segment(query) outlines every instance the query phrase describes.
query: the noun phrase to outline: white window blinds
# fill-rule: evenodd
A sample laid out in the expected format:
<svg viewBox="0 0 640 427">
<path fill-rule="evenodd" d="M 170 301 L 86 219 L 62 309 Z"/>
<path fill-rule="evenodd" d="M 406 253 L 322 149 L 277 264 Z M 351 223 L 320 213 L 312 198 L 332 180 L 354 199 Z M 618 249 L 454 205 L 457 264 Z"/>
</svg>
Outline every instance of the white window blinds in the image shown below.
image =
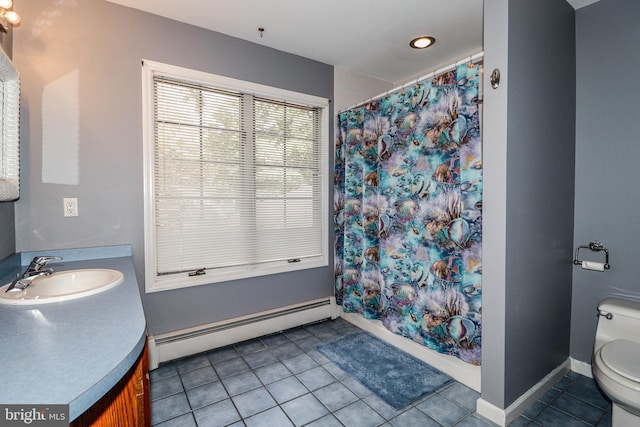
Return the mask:
<svg viewBox="0 0 640 427">
<path fill-rule="evenodd" d="M 188 286 L 190 281 L 198 284 L 296 269 L 310 261 L 326 263 L 326 212 L 325 158 L 326 146 L 323 142 L 323 108 L 262 96 L 154 73 L 152 80 L 153 102 L 153 179 L 155 254 L 155 276 L 161 280 L 163 276 L 194 277 L 197 270 L 207 278 L 187 279 L 181 286 Z"/>
</svg>

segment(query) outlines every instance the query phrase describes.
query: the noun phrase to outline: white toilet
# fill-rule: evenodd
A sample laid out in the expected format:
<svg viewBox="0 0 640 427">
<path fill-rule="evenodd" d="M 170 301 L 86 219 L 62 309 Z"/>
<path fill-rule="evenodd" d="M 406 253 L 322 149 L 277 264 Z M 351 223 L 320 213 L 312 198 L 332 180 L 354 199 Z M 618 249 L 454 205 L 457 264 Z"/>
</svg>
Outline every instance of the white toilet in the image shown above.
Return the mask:
<svg viewBox="0 0 640 427">
<path fill-rule="evenodd" d="M 640 303 L 616 298 L 609 298 L 602 301 L 598 307 L 598 323 L 596 333 L 592 366 L 593 376 L 602 390 L 612 401 L 612 427 L 640 427 Z"/>
</svg>

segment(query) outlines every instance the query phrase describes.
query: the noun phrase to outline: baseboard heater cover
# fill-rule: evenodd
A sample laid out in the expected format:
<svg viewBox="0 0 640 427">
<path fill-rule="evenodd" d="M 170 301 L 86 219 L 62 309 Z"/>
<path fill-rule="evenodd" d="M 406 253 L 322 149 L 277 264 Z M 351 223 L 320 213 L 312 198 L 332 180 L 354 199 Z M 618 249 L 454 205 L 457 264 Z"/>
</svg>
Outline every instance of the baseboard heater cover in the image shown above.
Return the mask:
<svg viewBox="0 0 640 427">
<path fill-rule="evenodd" d="M 196 327 L 149 337 L 149 369 L 156 369 L 160 363 L 255 338 L 328 318 L 334 319 L 339 315 L 334 297 L 324 298 L 230 319 Z"/>
</svg>

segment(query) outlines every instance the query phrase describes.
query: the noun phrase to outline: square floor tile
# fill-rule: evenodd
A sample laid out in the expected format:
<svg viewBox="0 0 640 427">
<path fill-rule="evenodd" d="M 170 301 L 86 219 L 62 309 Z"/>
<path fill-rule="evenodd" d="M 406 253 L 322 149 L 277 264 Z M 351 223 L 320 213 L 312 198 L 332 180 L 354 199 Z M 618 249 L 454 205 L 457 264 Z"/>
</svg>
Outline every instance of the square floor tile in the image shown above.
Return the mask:
<svg viewBox="0 0 640 427">
<path fill-rule="evenodd" d="M 295 377 L 292 376 L 268 385 L 267 386 L 268 390 L 278 403 L 286 402 L 309 392 L 307 388 Z"/>
<path fill-rule="evenodd" d="M 268 392 L 263 388 L 259 388 L 233 397 L 232 399 L 238 411 L 243 418 L 247 418 L 258 413 L 270 408 L 277 406 L 276 402 Z"/>
<path fill-rule="evenodd" d="M 554 400 L 550 405 L 572 416 L 588 423 L 588 424 L 595 425 L 604 415 L 604 410 L 589 404 L 573 396 L 569 395 L 567 391 Z"/>
<path fill-rule="evenodd" d="M 338 380 L 331 374 L 322 367 L 318 365 L 318 367 L 305 371 L 297 375 L 298 379 L 311 391 L 315 390 L 330 384 Z"/>
<path fill-rule="evenodd" d="M 277 362 L 278 360 L 269 350 L 265 349 L 250 354 L 244 355 L 244 359 L 251 368 L 254 369 L 270 364 Z"/>
<path fill-rule="evenodd" d="M 268 365 L 259 368 L 254 371 L 260 380 L 265 384 L 269 384 L 276 381 L 283 379 L 292 375 L 292 374 L 285 365 L 279 362 Z"/>
<path fill-rule="evenodd" d="M 574 382 L 565 388 L 565 392 L 577 398 L 602 409 L 607 409 L 610 405 L 610 400 L 604 395 L 596 384 L 595 380 L 580 375 Z"/>
<path fill-rule="evenodd" d="M 354 393 L 361 398 L 363 398 L 373 393 L 361 383 L 350 376 L 348 376 L 340 381 Z"/>
<path fill-rule="evenodd" d="M 440 427 L 440 424 L 439 424 L 428 416 L 423 412 L 415 408 L 411 408 L 390 420 L 390 422 L 393 426 L 400 427 Z"/>
<path fill-rule="evenodd" d="M 185 389 L 193 388 L 211 382 L 218 380 L 218 377 L 215 372 L 212 366 L 208 366 L 196 369 L 180 374 L 181 379 Z"/>
<path fill-rule="evenodd" d="M 371 393 L 362 400 L 366 403 L 384 418 L 389 420 L 397 416 L 407 409 L 407 408 L 396 409 L 387 403 L 377 395 L 375 393 Z"/>
<path fill-rule="evenodd" d="M 597 425 L 597 427 L 611 427 L 612 419 L 612 414 L 611 409 L 609 409 L 604 417 L 600 421 Z"/>
<path fill-rule="evenodd" d="M 321 321 L 323 322 L 320 322 L 309 324 L 303 327 L 313 335 L 315 335 L 325 333 L 332 332 L 332 330 L 328 325 L 326 321 Z"/>
<path fill-rule="evenodd" d="M 282 360 L 286 359 L 302 354 L 304 351 L 293 342 L 290 341 L 287 343 L 276 346 L 270 348 L 273 354 L 278 358 Z"/>
<path fill-rule="evenodd" d="M 261 338 L 262 342 L 267 346 L 271 348 L 272 347 L 274 347 L 292 342 L 282 333 L 278 333 L 276 334 L 268 335 Z"/>
<path fill-rule="evenodd" d="M 151 419 L 153 425 L 179 416 L 190 412 L 190 408 L 185 393 L 179 393 L 154 401 L 151 408 Z"/>
<path fill-rule="evenodd" d="M 535 422 L 547 427 L 584 427 L 589 425 L 551 406 L 547 406 L 534 420 Z"/>
<path fill-rule="evenodd" d="M 532 424 L 531 420 L 523 416 L 520 416 L 507 425 L 510 427 L 523 427 L 530 426 L 535 427 L 536 425 L 537 424 Z"/>
<path fill-rule="evenodd" d="M 150 384 L 150 399 L 155 400 L 185 391 L 183 389 L 182 383 L 179 376 L 173 376 L 153 381 Z"/>
<path fill-rule="evenodd" d="M 334 383 L 314 391 L 313 394 L 331 411 L 335 411 L 356 401 L 358 397 L 342 384 L 338 382 L 334 382 Z"/>
<path fill-rule="evenodd" d="M 469 416 L 455 426 L 458 427 L 493 427 L 498 425 L 476 414 L 474 414 Z"/>
<path fill-rule="evenodd" d="M 343 326 L 343 327 L 336 330 L 338 332 L 343 335 L 348 335 L 352 333 L 361 332 L 362 330 L 353 324 L 347 323 L 347 324 Z"/>
<path fill-rule="evenodd" d="M 234 405 L 230 399 L 227 399 L 222 401 L 193 411 L 194 416 L 199 427 L 221 427 L 226 426 L 242 419 L 236 410 Z"/>
<path fill-rule="evenodd" d="M 474 390 L 458 382 L 453 382 L 448 386 L 438 391 L 438 394 L 450 401 L 470 411 L 475 411 L 477 401 L 480 396 L 480 394 Z"/>
<path fill-rule="evenodd" d="M 155 424 L 154 427 L 198 427 L 191 413 L 188 413 L 183 415 L 166 421 L 159 424 Z"/>
<path fill-rule="evenodd" d="M 262 384 L 256 375 L 252 371 L 248 371 L 239 374 L 228 377 L 222 379 L 222 382 L 227 390 L 230 396 L 234 396 L 262 386 Z"/>
<path fill-rule="evenodd" d="M 323 332 L 315 334 L 316 338 L 318 338 L 321 342 L 325 343 L 336 340 L 337 339 L 341 337 L 343 335 L 341 335 L 336 332 L 337 331 L 332 329 L 331 331 Z"/>
<path fill-rule="evenodd" d="M 332 362 L 328 358 L 318 351 L 314 349 L 311 349 L 306 351 L 307 354 L 317 362 L 317 363 L 321 365 L 326 364 Z"/>
<path fill-rule="evenodd" d="M 538 400 L 545 404 L 549 404 L 550 403 L 562 393 L 562 391 L 558 389 L 552 387 L 539 398 Z"/>
<path fill-rule="evenodd" d="M 346 426 L 353 427 L 372 427 L 380 425 L 385 421 L 381 416 L 365 403 L 360 400 L 339 410 L 334 413 L 334 416 Z"/>
<path fill-rule="evenodd" d="M 217 373 L 220 378 L 224 378 L 233 375 L 243 372 L 248 371 L 250 368 L 242 358 L 236 358 L 234 359 L 226 360 L 215 364 L 214 366 Z"/>
<path fill-rule="evenodd" d="M 306 354 L 302 354 L 286 359 L 282 360 L 282 362 L 292 373 L 296 374 L 319 366 L 318 363 Z"/>
<path fill-rule="evenodd" d="M 229 346 L 228 347 L 224 347 L 208 351 L 207 356 L 211 363 L 215 365 L 217 363 L 227 360 L 237 358 L 241 355 L 233 347 Z"/>
<path fill-rule="evenodd" d="M 325 416 L 306 425 L 305 427 L 343 427 L 343 425 L 331 414 Z"/>
<path fill-rule="evenodd" d="M 574 382 L 577 377 L 577 375 L 572 373 L 573 372 L 569 372 L 569 373 L 563 376 L 554 386 L 554 388 L 556 388 L 560 390 L 563 390 Z"/>
<path fill-rule="evenodd" d="M 433 394 L 433 395 L 416 406 L 420 410 L 428 415 L 444 426 L 450 427 L 454 425 L 472 412 L 457 405 L 437 394 Z"/>
<path fill-rule="evenodd" d="M 304 328 L 302 327 L 298 327 L 300 328 L 295 328 L 284 331 L 284 334 L 292 341 L 298 341 L 312 336 L 311 333 Z"/>
<path fill-rule="evenodd" d="M 245 419 L 246 427 L 265 427 L 269 426 L 280 427 L 285 427 L 294 426 L 291 422 L 287 417 L 280 407 L 275 407 Z"/>
<path fill-rule="evenodd" d="M 342 317 L 338 317 L 338 318 L 326 322 L 327 326 L 333 329 L 340 328 L 346 325 L 351 324 L 343 318 Z"/>
<path fill-rule="evenodd" d="M 531 420 L 536 418 L 535 417 L 544 409 L 545 409 L 547 405 L 542 402 L 538 400 L 536 400 L 527 408 L 523 411 L 522 415 L 527 418 Z"/>
<path fill-rule="evenodd" d="M 159 367 L 149 372 L 151 381 L 153 381 L 177 375 L 178 374 L 177 367 L 173 361 L 160 364 Z"/>
<path fill-rule="evenodd" d="M 328 371 L 335 377 L 340 380 L 341 380 L 345 379 L 349 377 L 349 374 L 345 371 L 332 362 L 330 362 L 322 365 Z"/>
<path fill-rule="evenodd" d="M 283 404 L 281 406 L 288 416 L 294 423 L 297 427 L 303 425 L 320 418 L 328 414 L 328 410 L 311 394 L 306 394 Z"/>
<path fill-rule="evenodd" d="M 309 350 L 313 350 L 317 344 L 321 344 L 323 342 L 314 336 L 309 336 L 307 337 L 296 341 L 296 343 L 299 347 L 308 352 Z"/>
<path fill-rule="evenodd" d="M 252 340 L 244 341 L 233 346 L 240 354 L 245 355 L 256 352 L 262 350 L 267 349 L 260 339 L 256 339 Z"/>
<path fill-rule="evenodd" d="M 176 361 L 177 368 L 179 373 L 183 373 L 192 370 L 204 367 L 210 367 L 211 365 L 207 357 L 203 352 L 198 354 L 194 355 L 183 358 Z"/>
<path fill-rule="evenodd" d="M 186 394 L 192 409 L 195 409 L 209 405 L 229 398 L 227 392 L 220 381 L 215 381 L 198 387 L 187 390 Z"/>
</svg>

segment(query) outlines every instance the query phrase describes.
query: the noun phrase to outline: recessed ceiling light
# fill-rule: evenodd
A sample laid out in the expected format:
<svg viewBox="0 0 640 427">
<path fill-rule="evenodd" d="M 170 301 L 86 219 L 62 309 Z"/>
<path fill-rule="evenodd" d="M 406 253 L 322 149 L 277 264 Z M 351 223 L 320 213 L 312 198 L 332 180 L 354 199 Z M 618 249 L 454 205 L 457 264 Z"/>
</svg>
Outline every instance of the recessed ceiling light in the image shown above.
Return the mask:
<svg viewBox="0 0 640 427">
<path fill-rule="evenodd" d="M 413 48 L 418 49 L 423 49 L 428 47 L 434 44 L 436 39 L 430 36 L 422 36 L 414 39 L 410 42 L 410 46 Z"/>
</svg>

